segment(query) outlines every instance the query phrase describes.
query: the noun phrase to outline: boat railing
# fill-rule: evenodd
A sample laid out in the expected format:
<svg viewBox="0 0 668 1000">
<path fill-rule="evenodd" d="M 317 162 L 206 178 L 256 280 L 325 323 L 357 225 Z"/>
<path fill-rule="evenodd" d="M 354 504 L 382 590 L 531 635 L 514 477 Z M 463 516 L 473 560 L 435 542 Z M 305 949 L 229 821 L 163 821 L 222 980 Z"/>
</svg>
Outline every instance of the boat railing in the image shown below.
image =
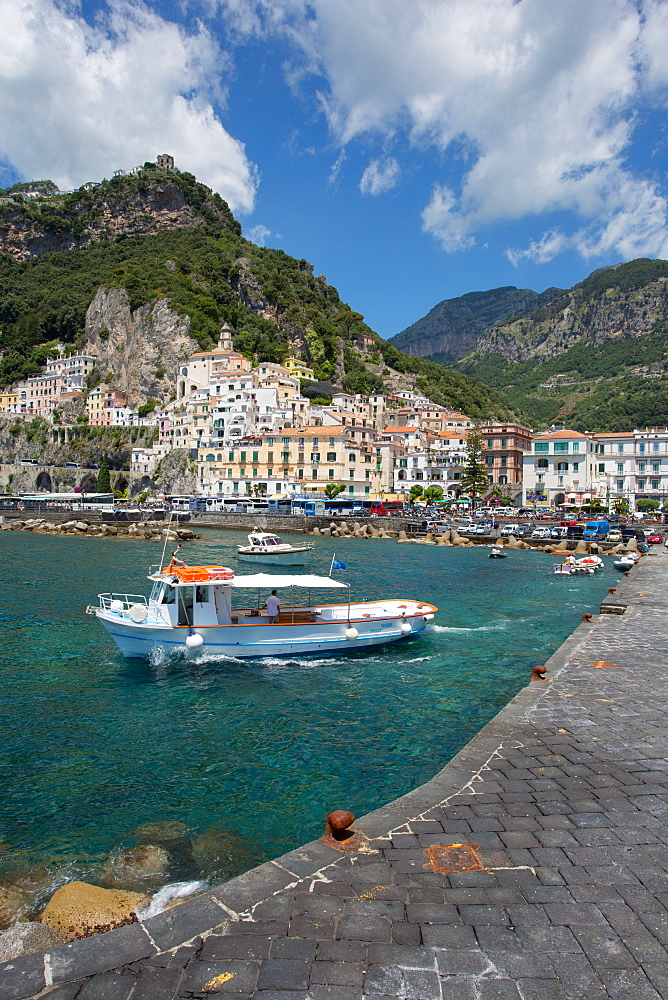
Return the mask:
<svg viewBox="0 0 668 1000">
<path fill-rule="evenodd" d="M 171 625 L 167 610 L 148 600 L 145 595 L 114 593 L 98 594 L 99 604 L 99 610 L 112 614 L 124 620 L 132 621 L 136 624 L 141 622 Z M 136 610 L 138 608 L 142 609 L 138 618 Z"/>
</svg>

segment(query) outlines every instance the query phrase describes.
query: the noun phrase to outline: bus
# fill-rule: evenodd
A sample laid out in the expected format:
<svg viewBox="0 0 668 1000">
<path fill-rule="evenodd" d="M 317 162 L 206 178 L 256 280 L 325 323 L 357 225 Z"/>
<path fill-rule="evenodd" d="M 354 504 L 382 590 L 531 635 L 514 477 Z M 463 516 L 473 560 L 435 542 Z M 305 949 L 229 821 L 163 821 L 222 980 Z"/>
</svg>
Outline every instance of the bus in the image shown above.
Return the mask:
<svg viewBox="0 0 668 1000">
<path fill-rule="evenodd" d="M 349 515 L 366 516 L 370 515 L 372 501 L 353 498 L 343 499 L 339 498 L 331 499 L 324 497 L 292 497 L 291 502 L 292 514 L 302 514 L 307 516 L 320 515 L 344 516 Z"/>
<path fill-rule="evenodd" d="M 112 511 L 115 503 L 114 493 L 89 493 L 69 492 L 49 493 L 45 492 L 34 494 L 24 494 L 17 497 L 18 505 L 26 510 L 45 509 L 67 509 Z"/>
<path fill-rule="evenodd" d="M 269 513 L 269 505 L 266 499 L 241 495 L 237 496 L 228 494 L 223 496 L 189 496 L 187 509 L 192 512 L 211 513 L 227 512 L 246 513 Z"/>
<path fill-rule="evenodd" d="M 404 501 L 391 501 L 377 500 L 371 502 L 370 512 L 372 516 L 401 516 L 404 512 Z"/>
</svg>

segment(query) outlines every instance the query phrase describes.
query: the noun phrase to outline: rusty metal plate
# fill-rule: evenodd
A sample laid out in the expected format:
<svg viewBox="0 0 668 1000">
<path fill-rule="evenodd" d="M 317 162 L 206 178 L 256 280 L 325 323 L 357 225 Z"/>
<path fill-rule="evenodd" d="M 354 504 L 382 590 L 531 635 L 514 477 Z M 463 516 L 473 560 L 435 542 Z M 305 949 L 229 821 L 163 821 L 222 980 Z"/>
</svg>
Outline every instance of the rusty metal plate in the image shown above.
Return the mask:
<svg viewBox="0 0 668 1000">
<path fill-rule="evenodd" d="M 616 668 L 620 666 L 609 661 L 603 660 L 598 661 L 590 661 L 590 665 L 594 665 L 597 669 L 612 668 Z"/>
<path fill-rule="evenodd" d="M 424 853 L 428 860 L 428 867 L 437 872 L 446 874 L 454 872 L 472 870 L 483 870 L 483 864 L 477 852 L 478 845 L 469 843 L 443 846 L 439 845 L 433 845 L 425 849 Z"/>
</svg>

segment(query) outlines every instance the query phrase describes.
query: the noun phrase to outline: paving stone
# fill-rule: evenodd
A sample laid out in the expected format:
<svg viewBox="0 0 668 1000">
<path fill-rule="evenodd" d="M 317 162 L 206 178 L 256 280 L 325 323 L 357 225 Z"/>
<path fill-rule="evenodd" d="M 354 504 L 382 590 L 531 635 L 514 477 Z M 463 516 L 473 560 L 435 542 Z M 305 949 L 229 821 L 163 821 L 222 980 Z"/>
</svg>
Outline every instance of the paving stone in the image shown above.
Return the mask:
<svg viewBox="0 0 668 1000">
<path fill-rule="evenodd" d="M 201 947 L 199 958 L 203 961 L 221 961 L 234 959 L 239 960 L 260 960 L 267 957 L 270 949 L 271 939 L 265 936 L 251 935 L 242 936 L 214 935 L 208 938 Z"/>
<path fill-rule="evenodd" d="M 421 925 L 421 933 L 423 945 L 439 948 L 445 948 L 473 950 L 478 948 L 478 944 L 473 927 L 466 925 Z"/>
<path fill-rule="evenodd" d="M 123 965 L 143 959 L 155 954 L 156 949 L 143 928 L 138 922 L 96 936 L 75 941 L 51 950 L 48 954 L 53 984 L 57 984 L 121 968 Z M 3 978 L 5 973 L 0 968 Z"/>
<path fill-rule="evenodd" d="M 391 925 L 389 921 L 380 917 L 371 918 L 352 916 L 345 916 L 338 921 L 337 934 L 338 938 L 371 942 L 391 942 Z"/>
<path fill-rule="evenodd" d="M 176 995 L 181 975 L 181 968 L 175 969 L 153 968 L 149 967 L 142 970 L 135 984 L 131 1000 L 171 1000 Z"/>
<path fill-rule="evenodd" d="M 438 950 L 436 953 L 437 969 L 442 976 L 466 975 L 481 975 L 490 969 L 490 962 L 486 954 L 481 951 Z"/>
<path fill-rule="evenodd" d="M 310 966 L 310 980 L 311 984 L 317 983 L 334 985 L 353 986 L 362 986 L 364 966 L 357 964 L 337 962 L 317 961 Z"/>
<path fill-rule="evenodd" d="M 457 907 L 444 904 L 440 905 L 434 904 L 409 904 L 406 908 L 406 918 L 408 922 L 419 923 L 461 923 Z"/>
<path fill-rule="evenodd" d="M 642 969 L 610 969 L 601 973 L 601 978 L 611 1000 L 663 1000 Z"/>
<path fill-rule="evenodd" d="M 275 939 L 271 944 L 271 958 L 300 960 L 312 962 L 315 958 L 318 941 L 305 938 L 290 938 Z"/>
<path fill-rule="evenodd" d="M 334 985 L 326 985 L 314 984 L 309 989 L 307 996 L 308 1000 L 360 1000 L 360 992 L 358 987 L 349 987 Z M 254 1000 L 259 1000 L 260 995 L 256 994 Z"/>
<path fill-rule="evenodd" d="M 318 961 L 327 961 L 347 963 L 364 963 L 366 956 L 367 946 L 361 942 L 355 941 L 322 941 L 317 943 L 317 957 Z"/>
<path fill-rule="evenodd" d="M 442 991 L 440 978 L 435 971 L 423 970 L 408 970 L 403 971 L 405 1000 L 441 1000 Z"/>
<path fill-rule="evenodd" d="M 299 990 L 308 988 L 311 963 L 307 961 L 303 961 L 287 959 L 266 959 L 261 963 L 257 987 L 258 989 L 291 990 Z"/>
<path fill-rule="evenodd" d="M 441 979 L 442 1000 L 478 1000 L 478 994 L 475 982 L 471 977 L 448 976 Z"/>
<path fill-rule="evenodd" d="M 188 963 L 179 986 L 179 995 L 216 992 L 229 993 L 240 993 L 253 994 L 258 976 L 258 967 L 257 963 L 236 961 L 218 962 L 203 962 L 195 960 Z M 211 984 L 211 988 L 207 988 L 207 984 Z"/>
<path fill-rule="evenodd" d="M 134 976 L 128 975 L 100 974 L 83 983 L 77 995 L 84 1000 L 127 1000 L 137 981 Z"/>
<path fill-rule="evenodd" d="M 43 989 L 45 985 L 44 970 L 44 961 L 41 955 L 28 955 L 0 965 L 0 1000 L 16 1000 L 33 995 Z"/>
<path fill-rule="evenodd" d="M 435 969 L 435 957 L 432 949 L 425 947 L 413 947 L 373 943 L 368 945 L 368 965 L 395 966 L 403 968 Z"/>
<path fill-rule="evenodd" d="M 145 921 L 145 927 L 152 940 L 160 951 L 169 950 L 190 940 L 200 934 L 217 926 L 226 925 L 228 920 L 227 916 L 215 902 L 207 896 L 202 896 L 175 906 Z"/>
<path fill-rule="evenodd" d="M 370 964 L 364 976 L 364 994 L 379 994 L 397 996 L 403 991 L 403 974 L 401 969 L 395 966 L 375 965 Z"/>
<path fill-rule="evenodd" d="M 74 1000 L 82 985 L 82 982 L 71 983 L 61 986 L 54 990 L 52 990 L 41 995 L 44 1000 Z"/>
<path fill-rule="evenodd" d="M 477 1000 L 522 1000 L 516 983 L 509 979 L 476 980 Z"/>
</svg>

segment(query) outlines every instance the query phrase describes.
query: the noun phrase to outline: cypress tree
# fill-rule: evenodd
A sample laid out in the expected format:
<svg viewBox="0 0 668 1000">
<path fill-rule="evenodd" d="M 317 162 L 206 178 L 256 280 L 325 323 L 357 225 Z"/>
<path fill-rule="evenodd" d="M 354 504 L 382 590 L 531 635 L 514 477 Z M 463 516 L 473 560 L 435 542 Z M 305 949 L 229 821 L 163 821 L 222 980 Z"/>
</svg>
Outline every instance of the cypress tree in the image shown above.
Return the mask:
<svg viewBox="0 0 668 1000">
<path fill-rule="evenodd" d="M 109 468 L 109 462 L 107 453 L 105 452 L 103 456 L 98 477 L 97 488 L 98 492 L 103 493 L 107 493 L 111 492 L 111 486 Z"/>
</svg>

